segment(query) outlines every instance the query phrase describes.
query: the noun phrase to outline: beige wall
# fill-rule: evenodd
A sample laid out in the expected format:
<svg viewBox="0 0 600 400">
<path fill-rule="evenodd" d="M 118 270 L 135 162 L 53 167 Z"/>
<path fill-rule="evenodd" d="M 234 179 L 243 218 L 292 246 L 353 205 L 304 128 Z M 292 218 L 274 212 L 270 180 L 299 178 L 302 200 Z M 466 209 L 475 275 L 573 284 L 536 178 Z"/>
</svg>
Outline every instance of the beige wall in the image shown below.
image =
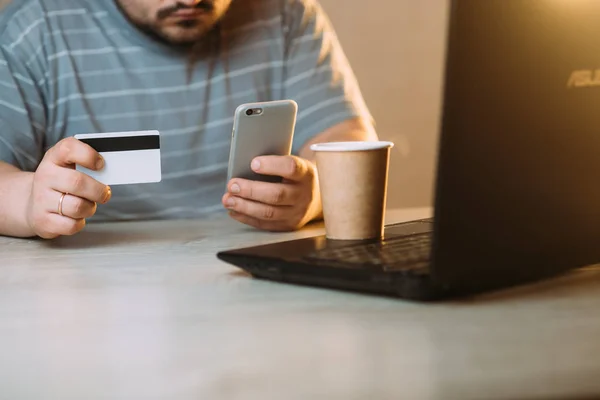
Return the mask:
<svg viewBox="0 0 600 400">
<path fill-rule="evenodd" d="M 392 207 L 405 206 L 430 205 L 432 193 L 441 89 L 441 76 L 443 60 L 447 5 L 445 0 L 319 0 L 332 21 L 348 57 L 358 78 L 364 95 L 377 123 L 378 132 L 383 139 L 394 141 L 397 145 L 392 157 L 389 203 Z"/>
</svg>

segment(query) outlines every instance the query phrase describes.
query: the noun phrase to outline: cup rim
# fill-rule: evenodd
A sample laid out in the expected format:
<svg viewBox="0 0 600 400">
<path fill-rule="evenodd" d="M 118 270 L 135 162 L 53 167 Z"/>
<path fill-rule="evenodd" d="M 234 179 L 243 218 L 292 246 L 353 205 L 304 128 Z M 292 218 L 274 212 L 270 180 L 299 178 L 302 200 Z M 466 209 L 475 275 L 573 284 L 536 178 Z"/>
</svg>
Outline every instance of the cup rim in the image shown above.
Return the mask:
<svg viewBox="0 0 600 400">
<path fill-rule="evenodd" d="M 329 142 L 312 144 L 310 147 L 311 150 L 317 152 L 338 152 L 361 151 L 377 150 L 387 148 L 392 148 L 395 143 L 388 141 L 340 141 L 338 142 Z"/>
</svg>

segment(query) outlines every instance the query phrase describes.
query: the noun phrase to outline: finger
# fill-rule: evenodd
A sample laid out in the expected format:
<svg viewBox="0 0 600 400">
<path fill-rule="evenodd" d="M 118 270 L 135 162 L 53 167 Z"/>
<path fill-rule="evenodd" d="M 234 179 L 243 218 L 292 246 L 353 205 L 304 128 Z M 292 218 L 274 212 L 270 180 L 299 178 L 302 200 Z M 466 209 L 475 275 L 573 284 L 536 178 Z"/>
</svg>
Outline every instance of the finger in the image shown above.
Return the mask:
<svg viewBox="0 0 600 400">
<path fill-rule="evenodd" d="M 45 239 L 51 239 L 60 236 L 71 236 L 81 231 L 85 227 L 86 223 L 85 219 L 74 219 L 56 214 L 52 213 L 48 213 L 44 218 L 43 224 L 38 228 L 39 232 L 39 236 Z"/>
<path fill-rule="evenodd" d="M 257 181 L 253 181 L 244 179 L 233 179 L 228 186 L 228 191 L 231 195 L 255 201 L 266 204 L 287 206 L 296 204 L 301 193 L 296 185 L 279 183 L 273 183 Z"/>
<path fill-rule="evenodd" d="M 101 170 L 104 166 L 104 160 L 101 155 L 88 145 L 72 137 L 61 140 L 48 151 L 48 156 L 51 162 L 59 166 L 73 168 L 75 164 L 79 165 L 92 170 Z"/>
<path fill-rule="evenodd" d="M 112 192 L 110 187 L 99 182 L 89 176 L 79 171 L 61 168 L 52 174 L 49 183 L 50 187 L 55 190 L 62 193 L 68 193 L 93 202 L 104 204 L 110 199 Z"/>
<path fill-rule="evenodd" d="M 254 172 L 266 175 L 278 176 L 293 181 L 299 181 L 306 177 L 308 174 L 313 172 L 309 161 L 295 156 L 263 156 L 255 158 L 250 165 Z"/>
<path fill-rule="evenodd" d="M 52 196 L 49 197 L 48 211 L 59 215 L 62 211 L 62 215 L 74 219 L 83 219 L 92 217 L 95 213 L 97 209 L 97 203 L 69 194 L 65 194 L 63 199 L 63 194 L 52 190 Z M 61 204 L 61 197 L 63 202 Z"/>
<path fill-rule="evenodd" d="M 238 213 L 234 211 L 229 212 L 230 217 L 242 223 L 253 227 L 262 230 L 276 232 L 280 232 L 289 231 L 291 228 L 286 227 L 282 224 L 276 222 L 266 221 L 258 219 L 242 214 Z"/>
<path fill-rule="evenodd" d="M 278 221 L 287 219 L 293 208 L 288 206 L 275 206 L 257 202 L 226 194 L 223 199 L 224 204 L 226 208 L 251 217 L 266 221 Z"/>
</svg>

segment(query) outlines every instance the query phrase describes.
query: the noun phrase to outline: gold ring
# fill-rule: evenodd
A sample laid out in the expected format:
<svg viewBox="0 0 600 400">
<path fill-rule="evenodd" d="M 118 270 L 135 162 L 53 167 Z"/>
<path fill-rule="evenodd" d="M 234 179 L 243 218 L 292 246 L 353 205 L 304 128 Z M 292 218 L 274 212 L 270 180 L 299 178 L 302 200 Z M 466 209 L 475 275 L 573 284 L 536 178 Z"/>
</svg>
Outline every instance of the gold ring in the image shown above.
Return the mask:
<svg viewBox="0 0 600 400">
<path fill-rule="evenodd" d="M 64 199 L 67 193 L 63 193 L 60 198 L 58 206 L 58 214 L 62 216 L 64 216 L 63 211 L 62 213 L 63 203 Z"/>
</svg>

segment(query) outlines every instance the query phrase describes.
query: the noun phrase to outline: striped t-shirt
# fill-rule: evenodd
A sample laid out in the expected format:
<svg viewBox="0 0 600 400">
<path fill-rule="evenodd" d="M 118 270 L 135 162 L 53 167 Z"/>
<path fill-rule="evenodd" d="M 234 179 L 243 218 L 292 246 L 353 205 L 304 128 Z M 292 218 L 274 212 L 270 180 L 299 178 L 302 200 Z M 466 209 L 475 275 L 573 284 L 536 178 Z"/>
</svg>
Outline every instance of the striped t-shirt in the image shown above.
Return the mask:
<svg viewBox="0 0 600 400">
<path fill-rule="evenodd" d="M 132 25 L 112 0 L 14 0 L 0 14 L 0 159 L 27 171 L 35 170 L 47 149 L 62 139 L 80 133 L 156 130 L 161 132 L 162 182 L 154 184 L 114 186 L 112 200 L 99 208 L 92 220 L 108 220 L 204 217 L 222 209 L 221 198 L 224 193 L 234 110 L 242 103 L 293 98 L 299 106 L 293 151 L 297 152 L 307 139 L 344 120 L 358 116 L 370 118 L 352 71 L 324 12 L 314 0 L 233 0 L 230 9 L 215 30 L 203 40 L 193 57 L 172 46 L 154 40 Z"/>
</svg>

